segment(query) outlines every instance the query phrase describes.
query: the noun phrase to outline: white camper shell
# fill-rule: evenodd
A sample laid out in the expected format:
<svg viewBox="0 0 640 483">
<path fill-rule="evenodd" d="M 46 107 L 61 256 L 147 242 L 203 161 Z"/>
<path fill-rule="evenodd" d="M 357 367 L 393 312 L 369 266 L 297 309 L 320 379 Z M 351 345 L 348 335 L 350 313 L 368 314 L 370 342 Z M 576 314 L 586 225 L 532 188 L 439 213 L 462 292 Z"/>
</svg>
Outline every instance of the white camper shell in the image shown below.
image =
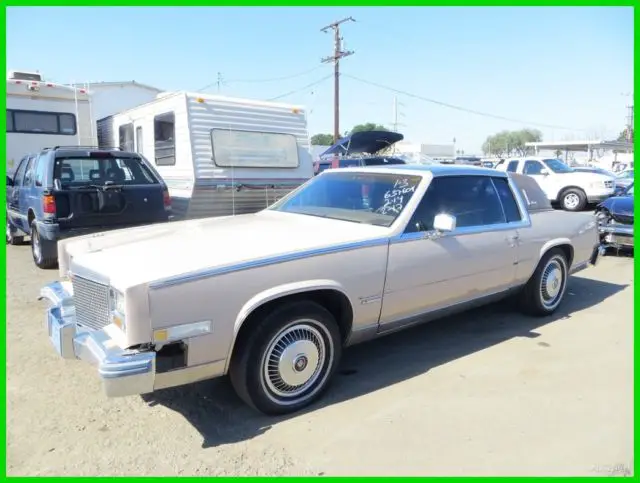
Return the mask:
<svg viewBox="0 0 640 483">
<path fill-rule="evenodd" d="M 154 164 L 168 186 L 176 219 L 224 216 L 256 212 L 265 208 L 313 176 L 305 111 L 301 107 L 278 103 L 183 92 L 161 94 L 153 101 L 98 121 L 98 141 L 101 148 L 119 147 L 124 150 L 138 152 Z"/>
<path fill-rule="evenodd" d="M 92 108 L 87 90 L 45 81 L 39 72 L 9 71 L 7 79 L 6 108 L 6 139 L 7 143 L 6 164 L 7 175 L 12 173 L 25 155 L 39 151 L 46 147 L 60 146 L 97 145 L 96 126 L 92 119 Z"/>
</svg>

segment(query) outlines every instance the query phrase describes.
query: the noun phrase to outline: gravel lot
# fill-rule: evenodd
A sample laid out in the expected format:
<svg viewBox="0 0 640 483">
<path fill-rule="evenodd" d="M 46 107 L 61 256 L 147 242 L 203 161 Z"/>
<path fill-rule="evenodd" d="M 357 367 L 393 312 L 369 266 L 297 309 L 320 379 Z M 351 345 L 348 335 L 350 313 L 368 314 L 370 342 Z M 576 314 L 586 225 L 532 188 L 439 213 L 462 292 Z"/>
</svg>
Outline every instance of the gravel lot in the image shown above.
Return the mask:
<svg viewBox="0 0 640 483">
<path fill-rule="evenodd" d="M 41 284 L 56 279 L 56 272 L 35 269 L 28 246 L 7 247 L 7 471 L 9 475 L 359 475 L 379 474 L 448 475 L 567 475 L 628 474 L 633 472 L 633 258 L 606 257 L 599 265 L 572 277 L 567 298 L 556 317 L 544 319 L 524 318 L 505 305 L 482 309 L 404 332 L 347 350 L 341 373 L 321 403 L 303 413 L 285 418 L 269 418 L 256 414 L 237 399 L 226 380 L 205 382 L 148 396 L 108 400 L 102 396 L 94 369 L 78 361 L 63 361 L 56 356 L 45 335 L 43 305 L 35 300 Z"/>
</svg>

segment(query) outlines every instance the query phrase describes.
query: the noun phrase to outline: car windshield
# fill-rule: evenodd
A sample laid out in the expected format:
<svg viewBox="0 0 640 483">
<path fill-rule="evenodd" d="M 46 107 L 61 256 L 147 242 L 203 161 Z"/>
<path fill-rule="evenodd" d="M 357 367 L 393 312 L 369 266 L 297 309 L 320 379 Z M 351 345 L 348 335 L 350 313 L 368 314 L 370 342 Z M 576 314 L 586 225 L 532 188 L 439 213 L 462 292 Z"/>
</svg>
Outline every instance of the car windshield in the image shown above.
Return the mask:
<svg viewBox="0 0 640 483">
<path fill-rule="evenodd" d="M 633 189 L 634 191 L 634 184 L 631 184 L 627 189 L 625 193 L 628 195 L 633 196 L 634 194 Z"/>
<path fill-rule="evenodd" d="M 576 171 L 567 165 L 559 159 L 545 159 L 544 162 L 547 166 L 551 170 L 556 173 L 570 173 Z"/>
<path fill-rule="evenodd" d="M 402 212 L 413 195 L 422 178 L 420 176 L 379 173 L 349 172 L 329 172 L 314 178 L 300 189 L 271 206 L 270 210 L 314 216 L 387 227 L 391 226 Z"/>
<path fill-rule="evenodd" d="M 68 158 L 57 158 L 55 162 L 54 178 L 60 180 L 62 186 L 73 188 L 79 188 L 96 185 L 102 186 L 107 184 L 124 185 L 145 185 L 158 183 L 156 177 L 147 166 L 143 164 L 140 158 L 118 158 L 109 156 L 104 158 L 97 157 L 83 158 L 74 157 Z"/>
</svg>

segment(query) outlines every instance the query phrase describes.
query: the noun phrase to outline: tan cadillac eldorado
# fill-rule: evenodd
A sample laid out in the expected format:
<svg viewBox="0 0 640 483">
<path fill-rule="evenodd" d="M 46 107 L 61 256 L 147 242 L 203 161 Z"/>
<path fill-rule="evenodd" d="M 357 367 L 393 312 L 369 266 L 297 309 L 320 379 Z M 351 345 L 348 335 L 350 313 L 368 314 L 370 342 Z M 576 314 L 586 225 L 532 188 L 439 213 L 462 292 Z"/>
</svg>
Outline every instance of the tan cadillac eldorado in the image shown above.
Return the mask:
<svg viewBox="0 0 640 483">
<path fill-rule="evenodd" d="M 448 314 L 509 296 L 519 297 L 522 309 L 536 317 L 553 313 L 564 299 L 569 274 L 595 264 L 602 253 L 595 215 L 552 210 L 544 193 L 530 178 L 489 169 L 454 165 L 404 166 L 327 170 L 263 211 L 246 215 L 185 221 L 90 235 L 59 242 L 61 280 L 42 288 L 41 297 L 49 301 L 47 316 L 49 337 L 60 357 L 85 361 L 95 365 L 107 397 L 141 394 L 228 374 L 240 398 L 266 414 L 291 413 L 313 402 L 326 389 L 338 365 L 344 347 Z"/>
</svg>

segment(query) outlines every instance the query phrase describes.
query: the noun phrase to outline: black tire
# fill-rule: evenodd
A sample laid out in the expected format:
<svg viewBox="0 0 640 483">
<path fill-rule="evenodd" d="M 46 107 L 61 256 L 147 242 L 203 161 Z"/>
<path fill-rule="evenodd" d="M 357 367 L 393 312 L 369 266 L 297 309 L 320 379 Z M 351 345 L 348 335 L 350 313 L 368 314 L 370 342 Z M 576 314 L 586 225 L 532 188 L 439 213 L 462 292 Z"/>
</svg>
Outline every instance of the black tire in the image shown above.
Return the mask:
<svg viewBox="0 0 640 483">
<path fill-rule="evenodd" d="M 584 191 L 578 188 L 570 188 L 563 191 L 559 197 L 559 203 L 562 209 L 566 211 L 576 212 L 581 211 L 586 207 L 587 203 L 587 197 Z"/>
<path fill-rule="evenodd" d="M 521 292 L 520 301 L 521 309 L 527 314 L 534 316 L 546 316 L 555 312 L 561 304 L 564 298 L 566 291 L 569 271 L 568 262 L 565 254 L 560 248 L 554 248 L 545 253 L 533 274 Z M 560 283 L 557 287 L 553 282 L 554 278 Z"/>
<path fill-rule="evenodd" d="M 267 415 L 276 415 L 293 413 L 316 401 L 327 388 L 338 366 L 342 352 L 342 341 L 338 325 L 330 312 L 316 303 L 304 300 L 284 304 L 275 308 L 253 327 L 247 337 L 237 342 L 229 373 L 233 387 L 240 398 L 255 409 Z M 280 354 L 269 363 L 269 354 Z"/>
<path fill-rule="evenodd" d="M 7 214 L 6 227 L 6 243 L 10 245 L 20 245 L 24 243 L 24 236 L 16 236 L 13 232 L 13 228 Z"/>
<path fill-rule="evenodd" d="M 50 269 L 58 267 L 56 244 L 51 241 L 42 239 L 37 229 L 35 219 L 31 224 L 31 241 L 32 255 L 35 265 L 42 269 Z"/>
</svg>

